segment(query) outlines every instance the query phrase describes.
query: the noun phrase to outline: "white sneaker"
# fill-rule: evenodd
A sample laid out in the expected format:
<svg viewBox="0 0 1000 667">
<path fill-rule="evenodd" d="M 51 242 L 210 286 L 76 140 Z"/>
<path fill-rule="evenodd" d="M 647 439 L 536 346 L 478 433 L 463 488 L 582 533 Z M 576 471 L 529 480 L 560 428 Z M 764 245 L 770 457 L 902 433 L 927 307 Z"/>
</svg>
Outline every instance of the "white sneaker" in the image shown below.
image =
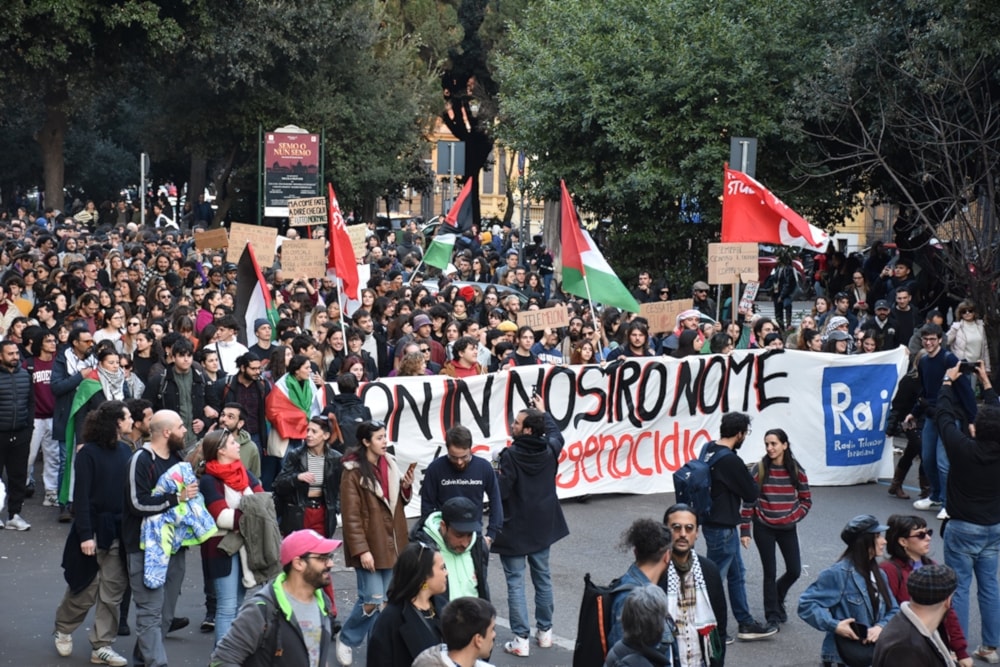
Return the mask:
<svg viewBox="0 0 1000 667">
<path fill-rule="evenodd" d="M 32 527 L 28 522 L 23 519 L 19 514 L 15 514 L 13 518 L 11 518 L 6 522 L 5 529 L 11 530 L 24 531 L 28 530 Z"/>
<path fill-rule="evenodd" d="M 55 640 L 55 646 L 59 655 L 63 657 L 67 657 L 71 655 L 73 650 L 73 640 L 72 635 L 56 631 L 54 634 Z"/>
<path fill-rule="evenodd" d="M 118 653 L 109 645 L 92 651 L 90 661 L 93 664 L 100 664 L 109 665 L 113 667 L 127 667 L 129 661 Z"/>
<path fill-rule="evenodd" d="M 938 513 L 936 518 L 940 520 L 945 520 L 951 518 L 947 511 L 943 506 Z"/>
<path fill-rule="evenodd" d="M 339 664 L 346 667 L 352 664 L 353 660 L 353 655 L 352 648 L 342 643 L 340 634 L 336 638 L 336 657 Z"/>
<path fill-rule="evenodd" d="M 527 637 L 522 638 L 515 636 L 512 640 L 504 643 L 504 652 L 520 657 L 529 657 L 530 647 L 529 642 Z"/>
<path fill-rule="evenodd" d="M 58 494 L 54 491 L 47 491 L 41 506 L 46 507 L 51 507 L 58 506 Z"/>
<path fill-rule="evenodd" d="M 537 629 L 536 632 L 536 639 L 537 645 L 541 648 L 552 648 L 552 629 L 544 630 Z"/>
<path fill-rule="evenodd" d="M 942 503 L 938 501 L 933 501 L 928 497 L 926 498 L 921 498 L 913 503 L 913 507 L 916 509 L 925 511 L 937 509 L 941 507 Z"/>
</svg>

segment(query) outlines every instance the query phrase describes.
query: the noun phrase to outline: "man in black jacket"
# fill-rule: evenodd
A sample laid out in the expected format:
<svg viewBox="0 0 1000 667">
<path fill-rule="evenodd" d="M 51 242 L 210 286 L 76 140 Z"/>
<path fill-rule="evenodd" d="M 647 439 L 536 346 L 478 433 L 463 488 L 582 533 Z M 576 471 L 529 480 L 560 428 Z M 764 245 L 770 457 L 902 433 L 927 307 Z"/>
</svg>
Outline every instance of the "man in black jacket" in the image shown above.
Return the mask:
<svg viewBox="0 0 1000 667">
<path fill-rule="evenodd" d="M 30 529 L 30 524 L 19 515 L 24 503 L 27 478 L 27 465 L 34 420 L 34 398 L 31 375 L 21 366 L 19 345 L 13 341 L 7 340 L 0 343 L 0 473 L 6 471 L 8 483 L 8 519 L 5 529 L 23 531 Z"/>
<path fill-rule="evenodd" d="M 191 447 L 205 429 L 205 415 L 207 382 L 203 372 L 198 368 L 193 366 L 193 345 L 186 339 L 181 339 L 176 341 L 172 349 L 173 363 L 159 373 L 149 378 L 143 398 L 152 402 L 154 411 L 169 410 L 177 412 L 181 417 L 186 428 L 185 445 Z"/>
<path fill-rule="evenodd" d="M 762 624 L 750 614 L 745 585 L 745 569 L 740 551 L 741 540 L 739 530 L 741 502 L 754 503 L 758 496 L 758 488 L 742 460 L 736 453 L 750 433 L 750 417 L 743 413 L 732 412 L 722 416 L 719 439 L 708 443 L 706 460 L 711 467 L 711 489 L 712 507 L 703 527 L 707 548 L 707 555 L 718 567 L 721 576 L 727 580 L 730 604 L 739 625 L 737 637 L 745 641 L 762 639 L 777 634 L 777 627 Z"/>
<path fill-rule="evenodd" d="M 372 419 L 371 410 L 363 404 L 357 393 L 359 383 L 356 376 L 346 371 L 337 376 L 338 394 L 328 393 L 329 400 L 324 410 L 325 414 L 331 414 L 336 418 L 342 437 L 342 441 L 334 446 L 341 454 L 357 444 L 356 432 L 358 424 Z"/>
</svg>

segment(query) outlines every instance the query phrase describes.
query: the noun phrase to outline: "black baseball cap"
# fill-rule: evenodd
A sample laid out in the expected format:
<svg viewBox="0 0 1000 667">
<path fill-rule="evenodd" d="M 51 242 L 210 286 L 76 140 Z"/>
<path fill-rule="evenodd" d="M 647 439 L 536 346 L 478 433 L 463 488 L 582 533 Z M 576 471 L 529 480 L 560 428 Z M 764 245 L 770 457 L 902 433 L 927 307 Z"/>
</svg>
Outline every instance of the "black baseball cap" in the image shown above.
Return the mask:
<svg viewBox="0 0 1000 667">
<path fill-rule="evenodd" d="M 450 499 L 443 504 L 441 512 L 443 521 L 452 529 L 461 533 L 479 533 L 482 529 L 482 524 L 476 504 L 470 499 L 463 497 L 456 497 Z"/>
</svg>

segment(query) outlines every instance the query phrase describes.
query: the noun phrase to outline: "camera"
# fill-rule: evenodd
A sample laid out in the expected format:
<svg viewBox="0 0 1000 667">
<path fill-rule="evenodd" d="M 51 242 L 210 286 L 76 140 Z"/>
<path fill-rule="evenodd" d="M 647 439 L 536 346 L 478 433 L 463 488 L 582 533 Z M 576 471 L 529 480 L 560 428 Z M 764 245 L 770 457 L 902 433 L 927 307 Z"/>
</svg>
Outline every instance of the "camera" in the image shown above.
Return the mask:
<svg viewBox="0 0 1000 667">
<path fill-rule="evenodd" d="M 959 365 L 959 369 L 960 373 L 966 374 L 975 373 L 977 369 L 978 363 L 962 360 Z"/>
</svg>

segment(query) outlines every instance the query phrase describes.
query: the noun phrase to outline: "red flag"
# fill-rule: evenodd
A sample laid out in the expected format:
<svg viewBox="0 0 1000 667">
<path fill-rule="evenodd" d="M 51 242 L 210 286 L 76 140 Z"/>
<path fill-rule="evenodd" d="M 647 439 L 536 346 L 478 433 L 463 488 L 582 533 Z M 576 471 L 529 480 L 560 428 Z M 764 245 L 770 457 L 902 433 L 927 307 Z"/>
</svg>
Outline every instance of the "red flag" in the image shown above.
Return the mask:
<svg viewBox="0 0 1000 667">
<path fill-rule="evenodd" d="M 473 223 L 472 192 L 473 179 L 467 179 L 453 205 L 449 210 L 444 219 L 446 224 L 454 229 L 460 234 L 471 229 Z"/>
<path fill-rule="evenodd" d="M 777 244 L 820 250 L 824 249 L 829 241 L 827 233 L 811 224 L 790 208 L 760 183 L 746 174 L 729 168 L 725 164 L 725 180 L 723 198 L 722 227 L 722 242 L 751 242 Z"/>
<path fill-rule="evenodd" d="M 349 299 L 358 300 L 359 279 L 356 259 L 353 248 L 332 184 L 328 183 L 329 200 L 328 205 L 329 231 L 328 235 L 330 244 L 328 259 L 328 269 L 334 269 L 343 284 L 344 293 Z"/>
<path fill-rule="evenodd" d="M 564 180 L 561 178 L 561 200 L 560 204 L 561 220 L 561 255 L 563 266 L 579 271 L 582 278 L 586 272 L 581 256 L 584 250 L 589 248 L 580 231 L 580 223 L 571 198 Z"/>
</svg>

